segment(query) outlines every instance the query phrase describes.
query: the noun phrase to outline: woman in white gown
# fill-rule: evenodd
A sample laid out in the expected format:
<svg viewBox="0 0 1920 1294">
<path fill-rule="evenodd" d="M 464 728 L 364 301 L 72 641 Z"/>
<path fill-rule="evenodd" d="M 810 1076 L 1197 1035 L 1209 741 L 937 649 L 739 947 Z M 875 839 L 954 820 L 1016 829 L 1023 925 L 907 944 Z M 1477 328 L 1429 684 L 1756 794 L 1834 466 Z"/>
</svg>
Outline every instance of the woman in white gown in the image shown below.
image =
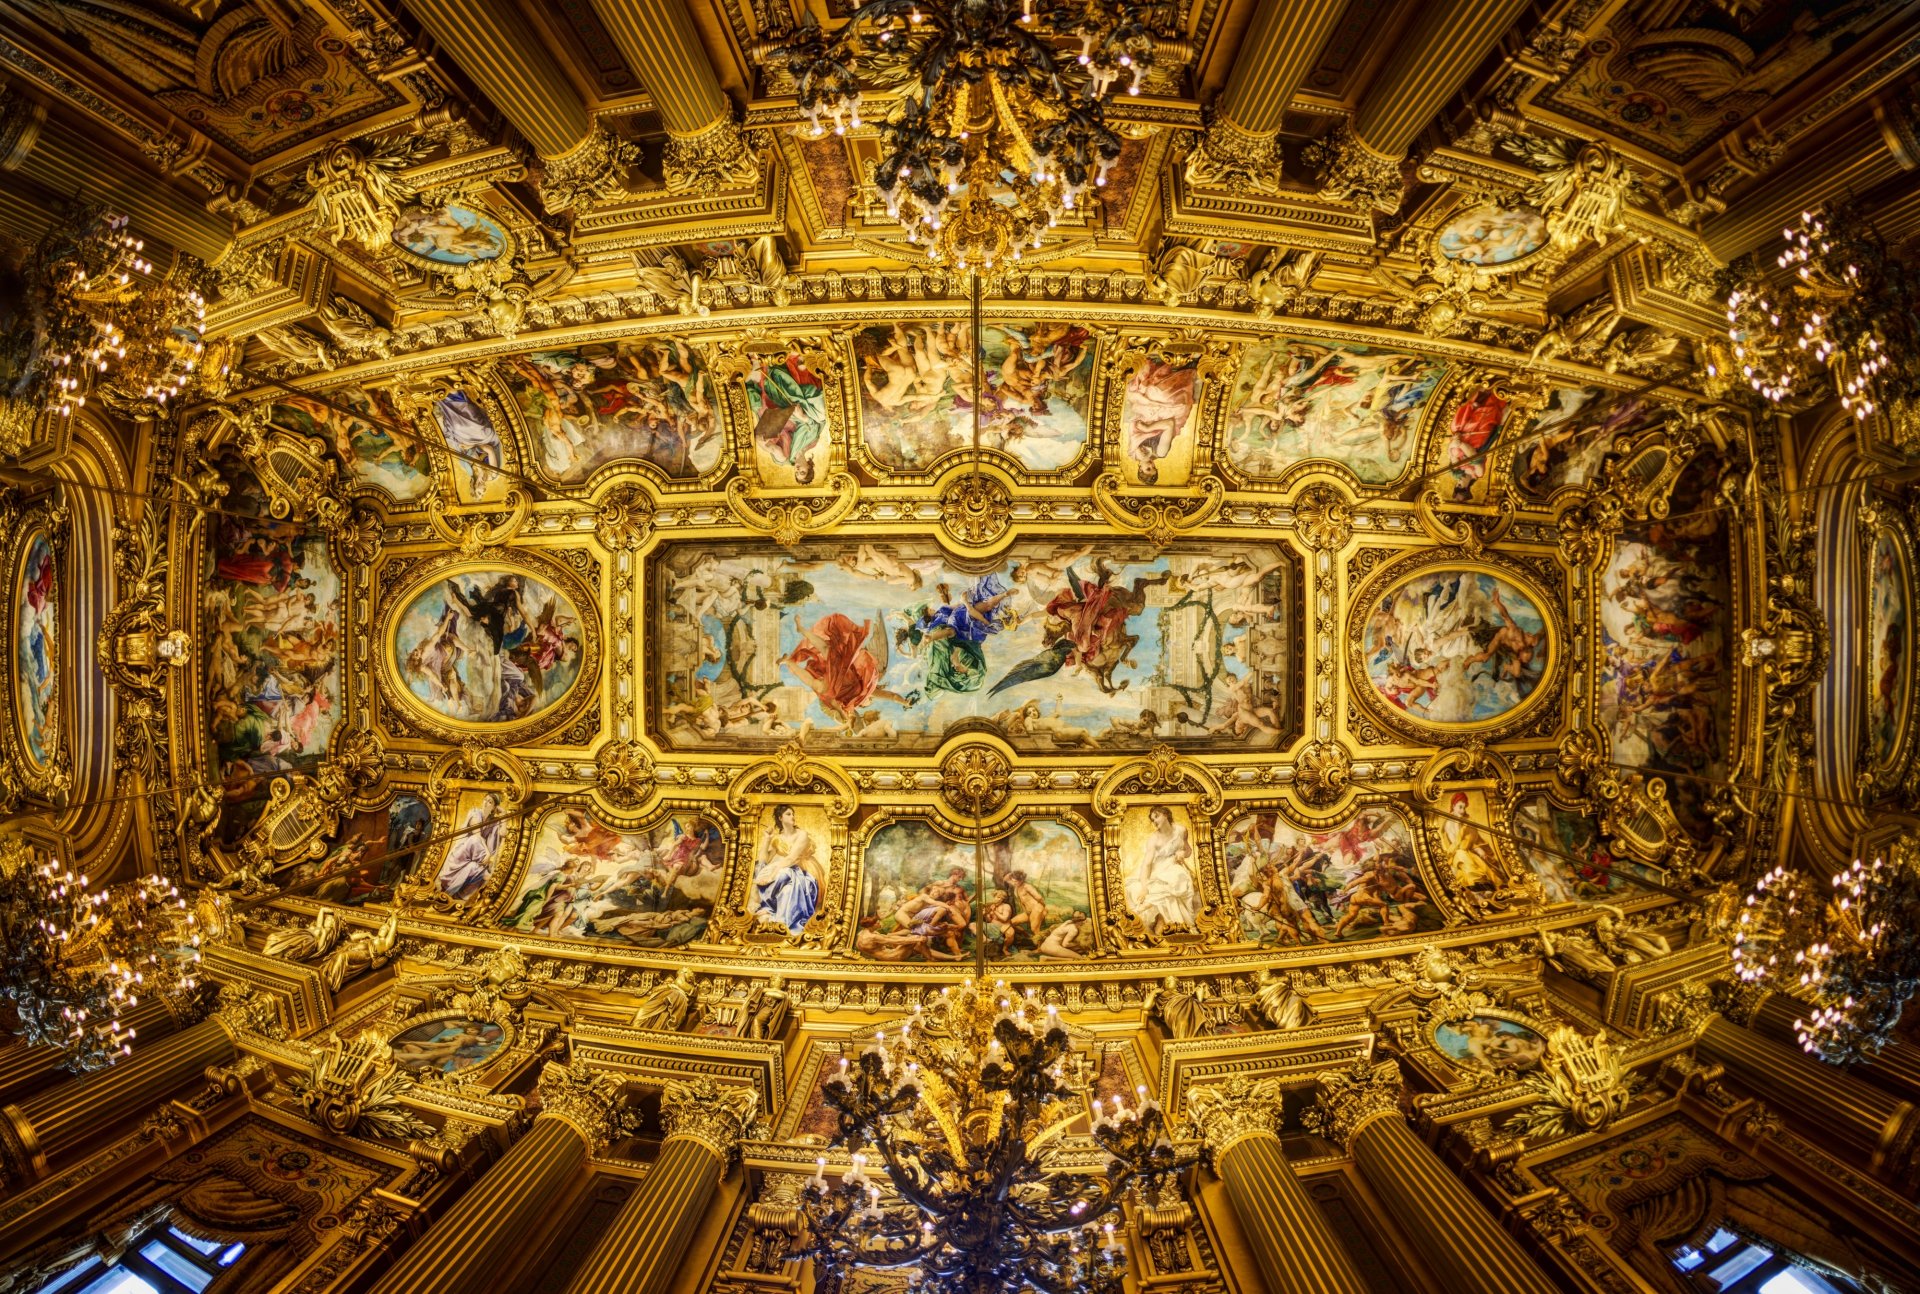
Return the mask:
<svg viewBox="0 0 1920 1294">
<path fill-rule="evenodd" d="M 1197 922 L 1197 902 L 1190 862 L 1193 852 L 1187 828 L 1175 822 L 1169 809 L 1155 805 L 1148 812 L 1152 830 L 1141 846 L 1141 856 L 1126 878 L 1125 890 L 1128 907 L 1149 931 L 1157 934 L 1173 929 L 1192 929 Z"/>
<path fill-rule="evenodd" d="M 501 798 L 490 791 L 466 816 L 462 824 L 462 833 L 452 842 L 437 878 L 439 887 L 454 899 L 464 899 L 482 888 L 489 878 L 491 867 L 501 845 L 504 823 L 498 820 Z"/>
</svg>

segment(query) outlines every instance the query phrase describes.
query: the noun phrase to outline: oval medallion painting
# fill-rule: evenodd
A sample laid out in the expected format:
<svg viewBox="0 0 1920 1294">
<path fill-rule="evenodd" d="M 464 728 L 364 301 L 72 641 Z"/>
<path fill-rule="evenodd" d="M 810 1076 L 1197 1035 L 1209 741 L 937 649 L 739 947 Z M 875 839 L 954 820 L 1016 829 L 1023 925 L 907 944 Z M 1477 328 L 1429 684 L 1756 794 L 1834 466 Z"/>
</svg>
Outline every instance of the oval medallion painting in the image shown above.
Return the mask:
<svg viewBox="0 0 1920 1294">
<path fill-rule="evenodd" d="M 455 573 L 424 588 L 404 607 L 390 645 L 396 674 L 414 698 L 439 715 L 463 724 L 509 724 L 536 717 L 562 701 L 580 674 L 582 650 L 580 615 L 568 597 L 528 573 L 482 569 Z"/>
<path fill-rule="evenodd" d="M 1488 205 L 1474 208 L 1454 217 L 1438 232 L 1437 243 L 1440 253 L 1449 259 L 1487 268 L 1505 266 L 1526 258 L 1544 246 L 1547 240 L 1546 223 L 1541 213 L 1525 208 L 1504 208 Z"/>
<path fill-rule="evenodd" d="M 392 239 L 397 246 L 414 255 L 441 265 L 460 266 L 499 258 L 507 252 L 509 243 L 507 232 L 497 221 L 468 207 L 455 203 L 434 207 L 417 207 L 404 212 L 394 224 Z"/>
<path fill-rule="evenodd" d="M 492 1059 L 506 1044 L 503 1026 L 494 1022 L 462 1017 L 443 1017 L 415 1025 L 395 1035 L 390 1041 L 394 1059 L 400 1069 L 416 1074 L 432 1071 L 449 1074 L 483 1065 Z"/>
<path fill-rule="evenodd" d="M 58 664 L 57 608 L 54 589 L 55 559 L 51 541 L 45 532 L 35 533 L 25 546 L 15 621 L 16 646 L 16 703 L 20 721 L 20 733 L 30 760 L 42 769 L 51 764 L 57 740 L 55 712 Z"/>
<path fill-rule="evenodd" d="M 1443 568 L 1422 570 L 1388 590 L 1368 612 L 1361 641 L 1367 675 L 1376 691 L 1390 706 L 1414 720 L 1429 724 L 1462 725 L 1493 721 L 1520 706 L 1539 686 L 1549 662 L 1549 642 L 1544 617 L 1532 597 L 1489 571 Z"/>
<path fill-rule="evenodd" d="M 1439 1050 L 1454 1060 L 1472 1068 L 1524 1072 L 1538 1069 L 1547 1049 L 1547 1040 L 1536 1031 L 1519 1022 L 1489 1015 L 1474 1015 L 1437 1026 L 1434 1041 Z"/>
</svg>

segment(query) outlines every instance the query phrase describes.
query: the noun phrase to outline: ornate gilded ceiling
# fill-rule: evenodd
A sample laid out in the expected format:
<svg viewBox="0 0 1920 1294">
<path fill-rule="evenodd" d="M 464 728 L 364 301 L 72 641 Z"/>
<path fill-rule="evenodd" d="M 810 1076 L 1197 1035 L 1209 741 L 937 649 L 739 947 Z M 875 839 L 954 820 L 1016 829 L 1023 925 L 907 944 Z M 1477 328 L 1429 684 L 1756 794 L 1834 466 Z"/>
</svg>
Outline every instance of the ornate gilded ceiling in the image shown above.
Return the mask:
<svg viewBox="0 0 1920 1294">
<path fill-rule="evenodd" d="M 1893 4 L 1345 4 L 1184 6 L 1142 92 L 1113 110 L 1126 144 L 1106 183 L 1042 250 L 978 278 L 932 265 L 885 214 L 870 128 L 814 137 L 766 49 L 805 16 L 837 25 L 842 9 L 621 0 L 562 6 L 234 2 L 159 10 L 17 0 L 5 6 L 5 168 L 30 187 L 117 203 L 209 291 L 207 372 L 183 412 L 121 402 L 121 433 L 44 420 L 21 434 L 31 454 L 131 434 L 156 503 L 121 538 L 122 601 L 101 658 L 122 705 L 121 762 L 151 778 L 191 875 L 302 901 L 400 906 L 407 930 L 633 966 L 773 964 L 825 984 L 860 966 L 908 976 L 983 954 L 1037 976 L 1143 978 L 1173 965 L 1335 961 L 1584 920 L 1588 905 L 1653 906 L 1773 852 L 1780 805 L 1746 793 L 1788 782 L 1820 648 L 1803 553 L 1811 516 L 1786 508 L 1778 423 L 1733 394 L 1715 274 L 1776 236 L 1780 214 L 1842 191 L 1880 198 L 1890 238 L 1911 232 L 1913 11 Z M 1891 491 L 1862 533 L 1881 584 L 1860 583 L 1878 688 L 1850 720 L 1883 796 L 1911 783 L 1911 509 Z M 42 608 L 66 594 L 57 518 L 23 514 L 13 528 L 22 651 L 61 651 Z M 14 696 L 16 765 L 52 777 L 51 685 Z M 0 225 L 24 239 L 46 218 L 0 201 Z"/>
</svg>

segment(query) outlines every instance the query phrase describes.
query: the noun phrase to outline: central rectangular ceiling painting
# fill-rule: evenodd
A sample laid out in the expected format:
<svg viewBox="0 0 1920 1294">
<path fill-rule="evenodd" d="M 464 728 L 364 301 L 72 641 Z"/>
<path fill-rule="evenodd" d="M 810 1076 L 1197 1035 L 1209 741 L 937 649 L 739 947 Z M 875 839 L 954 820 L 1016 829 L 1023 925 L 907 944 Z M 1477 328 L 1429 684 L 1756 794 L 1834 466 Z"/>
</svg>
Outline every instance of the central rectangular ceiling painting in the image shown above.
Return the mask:
<svg viewBox="0 0 1920 1294">
<path fill-rule="evenodd" d="M 1292 720 L 1293 564 L 1277 543 L 1233 543 L 1156 552 L 1144 542 L 1071 543 L 1041 538 L 1018 541 L 996 560 L 961 571 L 930 541 L 823 542 L 784 552 L 756 544 L 675 545 L 651 565 L 655 619 L 649 634 L 657 664 L 653 730 L 670 745 L 688 750 L 781 744 L 805 731 L 816 748 L 930 750 L 961 724 L 991 725 L 1021 750 L 1142 749 L 1154 743 L 1269 748 L 1279 745 Z"/>
</svg>

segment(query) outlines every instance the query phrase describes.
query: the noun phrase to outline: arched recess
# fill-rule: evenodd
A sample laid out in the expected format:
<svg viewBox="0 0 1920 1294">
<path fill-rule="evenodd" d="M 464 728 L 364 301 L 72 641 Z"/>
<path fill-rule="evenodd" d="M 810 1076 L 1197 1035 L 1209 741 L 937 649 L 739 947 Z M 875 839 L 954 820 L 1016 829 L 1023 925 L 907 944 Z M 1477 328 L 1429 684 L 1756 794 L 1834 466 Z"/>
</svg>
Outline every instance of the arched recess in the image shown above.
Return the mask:
<svg viewBox="0 0 1920 1294">
<path fill-rule="evenodd" d="M 1868 613 L 1862 582 L 1868 554 L 1862 539 L 1860 512 L 1875 484 L 1883 483 L 1890 466 L 1864 453 L 1857 421 L 1837 408 L 1819 421 L 1803 456 L 1800 484 L 1812 500 L 1816 529 L 1815 598 L 1827 621 L 1831 654 L 1828 669 L 1815 691 L 1813 797 L 1795 805 L 1796 838 L 1823 869 L 1836 871 L 1854 857 L 1861 838 L 1870 828 L 1887 826 L 1886 810 L 1862 808 L 1858 784 L 1863 736 L 1863 690 L 1871 673 L 1860 630 Z"/>
<path fill-rule="evenodd" d="M 74 422 L 67 452 L 48 469 L 61 483 L 71 522 L 61 619 L 66 643 L 62 661 L 71 700 L 69 708 L 73 783 L 68 810 L 54 824 L 70 841 L 73 859 L 98 880 L 110 880 L 129 863 L 125 856 L 134 840 L 146 834 L 130 831 L 136 820 L 146 824 L 143 801 L 127 798 L 146 788 L 124 782 L 113 756 L 117 723 L 115 701 L 94 653 L 101 625 L 121 592 L 113 561 L 114 520 L 141 505 L 121 432 L 89 409 Z M 138 869 L 148 860 L 135 858 L 130 865 Z"/>
</svg>

